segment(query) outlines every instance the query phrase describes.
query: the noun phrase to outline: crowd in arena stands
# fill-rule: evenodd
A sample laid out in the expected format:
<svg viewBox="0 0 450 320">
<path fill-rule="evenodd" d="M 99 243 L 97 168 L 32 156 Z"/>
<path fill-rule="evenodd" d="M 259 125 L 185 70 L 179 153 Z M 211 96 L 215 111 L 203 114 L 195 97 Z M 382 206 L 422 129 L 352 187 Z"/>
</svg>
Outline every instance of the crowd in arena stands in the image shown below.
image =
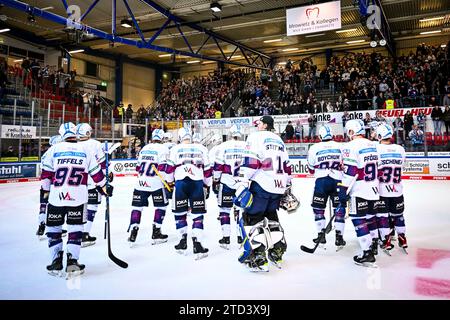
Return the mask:
<svg viewBox="0 0 450 320">
<path fill-rule="evenodd" d="M 198 119 L 221 118 L 226 100 L 231 98 L 239 88 L 240 81 L 244 79 L 244 73 L 240 70 L 227 70 L 223 72 L 216 71 L 208 76 L 194 77 L 186 79 L 174 79 L 162 90 L 155 103 L 150 109 L 151 119 L 156 120 Z M 149 113 L 144 111 L 142 106 L 138 112 L 138 117 Z"/>
</svg>

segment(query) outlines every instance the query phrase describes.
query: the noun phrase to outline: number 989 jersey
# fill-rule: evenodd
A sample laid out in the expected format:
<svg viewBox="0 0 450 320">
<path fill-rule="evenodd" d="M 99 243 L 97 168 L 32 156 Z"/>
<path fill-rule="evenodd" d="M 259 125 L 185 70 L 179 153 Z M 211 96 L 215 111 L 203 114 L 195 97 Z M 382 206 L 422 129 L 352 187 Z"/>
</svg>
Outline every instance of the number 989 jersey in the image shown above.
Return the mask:
<svg viewBox="0 0 450 320">
<path fill-rule="evenodd" d="M 378 170 L 379 174 L 379 188 L 380 196 L 385 197 L 398 197 L 403 195 L 403 188 L 401 179 L 403 166 L 405 161 L 405 151 L 403 147 L 399 145 L 393 144 L 385 145 L 387 144 L 379 144 L 377 147 L 379 155 Z"/>
</svg>

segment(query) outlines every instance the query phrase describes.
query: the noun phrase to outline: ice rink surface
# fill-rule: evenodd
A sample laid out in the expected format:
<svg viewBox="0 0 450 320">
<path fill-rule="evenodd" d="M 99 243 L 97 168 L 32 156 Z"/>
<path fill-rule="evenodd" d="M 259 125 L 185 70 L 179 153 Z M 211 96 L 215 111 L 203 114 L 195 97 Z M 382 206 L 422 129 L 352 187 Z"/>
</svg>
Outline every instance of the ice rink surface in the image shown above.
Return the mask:
<svg viewBox="0 0 450 320">
<path fill-rule="evenodd" d="M 173 247 L 178 241 L 173 215 L 168 211 L 163 226 L 163 232 L 169 234 L 169 242 L 158 245 L 151 245 L 151 228 L 154 211 L 152 207 L 144 209 L 136 247 L 130 248 L 127 242 L 133 187 L 136 177 L 115 178 L 114 184 L 114 195 L 111 199 L 111 217 L 112 249 L 115 255 L 129 263 L 129 269 L 121 269 L 108 259 L 106 241 L 103 236 L 105 206 L 103 201 L 97 214 L 91 234 L 97 237 L 97 245 L 81 249 L 79 262 L 86 264 L 86 273 L 79 278 L 68 280 L 47 275 L 45 266 L 51 262 L 46 240 L 40 242 L 35 235 L 38 221 L 39 182 L 0 185 L 0 271 L 0 299 L 162 299 L 215 300 L 268 299 L 272 300 L 323 299 L 450 299 L 450 183 L 445 181 L 405 181 L 405 216 L 409 246 L 409 256 L 395 246 L 391 258 L 380 251 L 377 260 L 378 268 L 367 268 L 354 265 L 352 257 L 360 251 L 355 232 L 350 220 L 346 220 L 345 238 L 348 245 L 339 252 L 335 251 L 333 230 L 327 237 L 327 250 L 317 250 L 315 254 L 304 253 L 299 248 L 301 244 L 311 247 L 316 233 L 310 202 L 314 183 L 314 179 L 295 179 L 293 188 L 301 203 L 300 210 L 290 215 L 283 211 L 278 212 L 284 230 L 288 246 L 282 271 L 272 267 L 268 273 L 251 273 L 237 261 L 240 251 L 236 242 L 235 224 L 232 220 L 232 246 L 229 252 L 219 247 L 218 241 L 221 237 L 217 201 L 213 193 L 208 202 L 208 212 L 206 216 L 203 244 L 211 250 L 207 258 L 195 262 L 192 250 L 192 241 L 188 242 L 188 256 L 177 255 Z"/>
</svg>

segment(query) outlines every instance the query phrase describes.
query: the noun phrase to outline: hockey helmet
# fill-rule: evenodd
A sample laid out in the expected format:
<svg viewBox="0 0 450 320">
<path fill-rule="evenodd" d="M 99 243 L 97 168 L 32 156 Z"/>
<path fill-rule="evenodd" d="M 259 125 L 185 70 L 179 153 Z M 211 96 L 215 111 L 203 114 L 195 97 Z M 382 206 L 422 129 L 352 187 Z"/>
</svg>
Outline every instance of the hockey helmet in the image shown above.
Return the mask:
<svg viewBox="0 0 450 320">
<path fill-rule="evenodd" d="M 292 213 L 296 211 L 300 205 L 300 201 L 292 194 L 291 187 L 288 187 L 285 192 L 281 199 L 280 204 L 280 208 L 285 209 L 288 213 Z"/>
<path fill-rule="evenodd" d="M 73 138 L 77 136 L 76 132 L 77 130 L 76 126 L 71 122 L 66 122 L 68 123 L 63 123 L 59 128 L 59 133 L 63 141 L 69 138 Z"/>
<path fill-rule="evenodd" d="M 359 119 L 352 119 L 347 122 L 345 128 L 346 132 L 349 137 L 352 137 L 356 135 L 364 135 L 365 133 L 365 126 L 363 121 Z M 349 132 L 353 130 L 353 134 L 350 135 Z"/>
<path fill-rule="evenodd" d="M 390 139 L 393 135 L 393 131 L 391 126 L 385 123 L 384 123 L 382 124 L 381 124 L 377 127 L 376 132 L 377 137 L 379 140 Z"/>
<path fill-rule="evenodd" d="M 192 135 L 189 129 L 190 128 L 183 127 L 178 130 L 178 137 L 179 141 L 188 140 L 192 140 Z"/>
<path fill-rule="evenodd" d="M 79 139 L 80 138 L 89 138 L 91 135 L 92 131 L 92 127 L 87 123 L 81 123 L 76 126 L 76 133 Z"/>
<path fill-rule="evenodd" d="M 57 135 L 50 137 L 49 142 L 50 146 L 52 146 L 56 144 L 61 142 L 62 140 L 61 136 L 60 135 Z"/>
<path fill-rule="evenodd" d="M 163 136 L 164 141 L 171 142 L 173 138 L 173 136 L 171 132 L 167 132 L 165 133 L 164 134 L 164 138 Z"/>
<path fill-rule="evenodd" d="M 240 125 L 238 124 L 234 124 L 230 129 L 230 133 L 232 137 L 239 137 L 239 139 L 242 135 L 242 129 Z"/>
<path fill-rule="evenodd" d="M 162 140 L 164 136 L 164 131 L 161 129 L 154 129 L 152 133 L 152 140 L 155 141 L 162 141 Z"/>
<path fill-rule="evenodd" d="M 319 133 L 320 138 L 322 141 L 331 140 L 333 136 L 333 134 L 331 129 L 328 125 L 324 124 L 321 128 L 320 126 Z"/>
<path fill-rule="evenodd" d="M 195 143 L 201 143 L 202 141 L 202 134 L 198 132 L 197 132 L 195 133 L 194 133 L 192 137 L 192 141 Z"/>
</svg>

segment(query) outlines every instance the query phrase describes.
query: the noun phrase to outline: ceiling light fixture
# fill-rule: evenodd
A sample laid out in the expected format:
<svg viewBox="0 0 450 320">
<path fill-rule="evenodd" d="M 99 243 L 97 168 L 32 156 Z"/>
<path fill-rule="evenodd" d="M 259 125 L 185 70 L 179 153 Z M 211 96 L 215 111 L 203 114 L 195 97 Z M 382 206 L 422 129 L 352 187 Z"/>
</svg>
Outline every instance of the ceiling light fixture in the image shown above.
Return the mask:
<svg viewBox="0 0 450 320">
<path fill-rule="evenodd" d="M 4 28 L 6 29 L 0 29 L 0 33 L 2 33 L 10 31 L 10 29 L 8 28 Z"/>
<path fill-rule="evenodd" d="M 432 31 L 420 32 L 421 35 L 432 34 L 437 33 L 441 33 L 441 30 L 436 30 Z"/>
<path fill-rule="evenodd" d="M 173 55 L 171 54 L 160 54 L 162 55 L 158 55 L 158 57 L 162 58 L 165 57 L 169 57 Z"/>
<path fill-rule="evenodd" d="M 281 51 L 286 52 L 299 50 L 298 48 L 286 48 L 288 49 L 284 49 Z"/>
<path fill-rule="evenodd" d="M 86 51 L 83 49 L 79 49 L 75 50 L 69 51 L 70 54 L 80 53 Z"/>
<path fill-rule="evenodd" d="M 125 28 L 131 28 L 133 23 L 130 19 L 122 19 L 121 22 L 121 26 Z"/>
<path fill-rule="evenodd" d="M 358 30 L 357 28 L 353 28 L 353 29 L 340 30 L 336 31 L 336 33 L 340 33 L 349 32 L 357 31 Z"/>
<path fill-rule="evenodd" d="M 440 17 L 429 18 L 425 18 L 418 20 L 421 22 L 425 22 L 439 20 L 446 18 L 444 16 L 440 16 Z"/>
<path fill-rule="evenodd" d="M 211 3 L 210 7 L 213 12 L 220 12 L 222 10 L 222 6 L 217 2 L 212 2 L 214 3 Z"/>
<path fill-rule="evenodd" d="M 320 34 L 307 35 L 304 37 L 308 38 L 312 37 L 316 37 L 321 36 L 326 34 L 324 33 L 318 33 Z"/>
<path fill-rule="evenodd" d="M 262 41 L 265 43 L 268 43 L 279 42 L 283 40 L 280 38 L 277 39 L 267 40 Z"/>
<path fill-rule="evenodd" d="M 55 8 L 53 6 L 49 6 L 47 7 L 41 8 L 41 10 L 45 11 L 52 10 Z"/>
<path fill-rule="evenodd" d="M 366 40 L 355 40 L 346 42 L 348 44 L 352 44 L 366 42 Z"/>
<path fill-rule="evenodd" d="M 185 63 L 190 64 L 198 63 L 201 61 L 199 60 L 190 60 L 192 61 L 188 61 Z"/>
<path fill-rule="evenodd" d="M 16 63 L 21 62 L 23 62 L 23 59 L 18 59 L 13 61 Z"/>
</svg>

